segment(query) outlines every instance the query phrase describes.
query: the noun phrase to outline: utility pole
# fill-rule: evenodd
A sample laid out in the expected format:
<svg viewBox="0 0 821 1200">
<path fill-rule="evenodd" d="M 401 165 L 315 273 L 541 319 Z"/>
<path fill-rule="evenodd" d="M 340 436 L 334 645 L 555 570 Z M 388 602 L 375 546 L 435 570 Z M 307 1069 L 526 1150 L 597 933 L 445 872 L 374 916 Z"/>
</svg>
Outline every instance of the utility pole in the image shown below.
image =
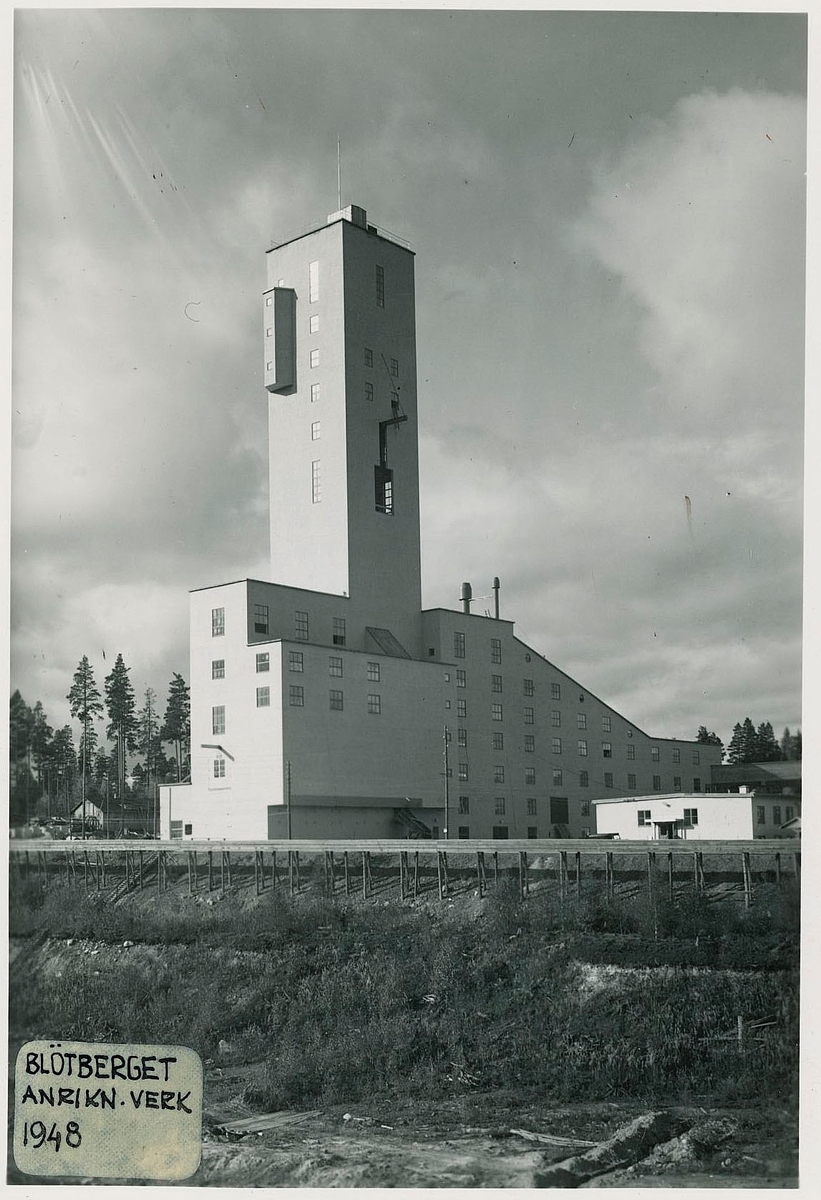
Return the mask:
<svg viewBox="0 0 821 1200">
<path fill-rule="evenodd" d="M 291 763 L 288 759 L 286 765 L 286 797 L 287 819 L 287 839 L 290 841 L 292 837 L 291 811 Z"/>
<path fill-rule="evenodd" d="M 444 725 L 443 742 L 444 772 L 445 808 L 444 809 L 444 837 L 446 841 L 449 836 L 449 777 L 450 773 L 449 762 L 449 748 L 450 734 L 448 726 Z"/>
</svg>

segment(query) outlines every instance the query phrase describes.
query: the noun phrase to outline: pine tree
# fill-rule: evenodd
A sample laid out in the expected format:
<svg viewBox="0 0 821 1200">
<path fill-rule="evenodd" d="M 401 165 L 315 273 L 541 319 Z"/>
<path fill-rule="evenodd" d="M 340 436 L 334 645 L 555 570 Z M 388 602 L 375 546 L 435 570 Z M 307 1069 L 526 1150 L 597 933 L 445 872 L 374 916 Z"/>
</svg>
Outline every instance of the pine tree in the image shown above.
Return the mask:
<svg viewBox="0 0 821 1200">
<path fill-rule="evenodd" d="M 106 731 L 108 737 L 116 741 L 117 783 L 117 798 L 121 805 L 124 799 L 127 761 L 127 751 L 135 749 L 135 735 L 137 726 L 134 691 L 129 676 L 129 669 L 125 666 L 122 654 L 118 654 L 114 668 L 105 680 L 106 705 L 109 722 Z"/>
<path fill-rule="evenodd" d="M 71 689 L 67 697 L 69 701 L 71 716 L 81 722 L 82 728 L 80 755 L 82 818 L 82 831 L 85 835 L 86 807 L 86 783 L 88 766 L 96 744 L 97 736 L 93 726 L 93 721 L 100 718 L 104 711 L 101 696 L 94 679 L 93 668 L 84 654 L 75 672 Z"/>
<path fill-rule="evenodd" d="M 736 723 L 733 728 L 732 736 L 729 744 L 727 748 L 727 761 L 731 764 L 739 764 L 745 762 L 744 753 L 744 732 L 740 723 Z"/>
<path fill-rule="evenodd" d="M 155 691 L 150 687 L 145 690 L 144 704 L 138 715 L 137 749 L 143 754 L 145 759 L 142 775 L 146 795 L 150 795 L 152 782 L 156 782 L 156 766 L 160 748 L 160 724 Z"/>
<path fill-rule="evenodd" d="M 65 811 L 71 811 L 71 799 L 76 772 L 76 765 L 77 761 L 73 739 L 73 733 L 70 725 L 66 725 L 55 732 L 52 744 L 52 750 L 54 766 L 57 776 L 57 806 L 60 810 L 60 795 L 62 790 Z"/>
<path fill-rule="evenodd" d="M 756 734 L 756 762 L 764 762 L 780 761 L 782 757 L 781 750 L 775 738 L 771 722 L 763 722 L 758 727 Z"/>
<path fill-rule="evenodd" d="M 190 746 L 190 708 L 189 689 L 181 675 L 175 672 L 170 683 L 164 722 L 160 734 L 162 739 L 175 745 L 177 768 L 177 781 L 181 782 L 189 774 Z"/>
<path fill-rule="evenodd" d="M 53 735 L 53 731 L 47 721 L 42 703 L 38 699 L 32 710 L 32 728 L 30 742 L 32 754 L 36 765 L 38 788 L 42 793 L 43 783 L 43 776 L 47 768 Z"/>
<path fill-rule="evenodd" d="M 10 818 L 13 823 L 28 820 L 32 783 L 29 767 L 29 759 L 33 722 L 32 712 L 17 689 L 10 698 L 10 740 L 9 747 L 10 779 Z"/>
<path fill-rule="evenodd" d="M 721 739 L 716 733 L 712 731 L 708 732 L 706 726 L 700 725 L 696 737 L 696 742 L 700 744 L 720 746 L 724 750 L 724 744 Z"/>
</svg>

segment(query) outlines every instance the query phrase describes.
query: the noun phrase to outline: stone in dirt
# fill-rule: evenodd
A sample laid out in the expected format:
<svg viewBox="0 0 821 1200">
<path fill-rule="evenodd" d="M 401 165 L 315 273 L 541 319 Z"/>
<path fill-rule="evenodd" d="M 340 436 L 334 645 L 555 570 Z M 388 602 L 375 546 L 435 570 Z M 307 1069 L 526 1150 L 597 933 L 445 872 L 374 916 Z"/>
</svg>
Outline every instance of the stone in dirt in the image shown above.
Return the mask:
<svg viewBox="0 0 821 1200">
<path fill-rule="evenodd" d="M 684 1132 L 690 1124 L 690 1119 L 670 1112 L 655 1112 L 642 1115 L 621 1128 L 608 1139 L 582 1155 L 577 1155 L 534 1172 L 533 1187 L 575 1187 L 596 1176 L 641 1160 L 647 1156 L 655 1146 Z"/>
</svg>

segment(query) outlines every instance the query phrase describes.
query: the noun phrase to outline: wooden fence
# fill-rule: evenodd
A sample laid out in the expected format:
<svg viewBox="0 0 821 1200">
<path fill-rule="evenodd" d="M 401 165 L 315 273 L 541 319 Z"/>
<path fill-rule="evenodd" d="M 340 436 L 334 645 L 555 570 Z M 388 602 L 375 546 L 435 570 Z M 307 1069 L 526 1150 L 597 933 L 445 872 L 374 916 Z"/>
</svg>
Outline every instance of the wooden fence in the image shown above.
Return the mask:
<svg viewBox="0 0 821 1200">
<path fill-rule="evenodd" d="M 83 885 L 89 890 L 107 893 L 113 902 L 130 892 L 152 887 L 160 893 L 187 880 L 188 894 L 253 882 L 257 893 L 284 887 L 293 895 L 318 882 L 326 894 L 371 896 L 396 889 L 402 901 L 430 892 L 443 899 L 476 891 L 482 897 L 503 878 L 514 879 L 522 899 L 529 894 L 532 883 L 549 881 L 557 886 L 561 899 L 580 898 L 587 889 L 603 888 L 611 899 L 620 881 L 638 882 L 653 897 L 674 899 L 683 889 L 704 893 L 708 878 L 734 884 L 749 907 L 756 887 L 762 880 L 781 888 L 788 877 L 800 882 L 801 842 L 781 840 L 722 841 L 520 840 L 426 841 L 418 840 L 214 842 L 210 841 L 98 840 L 81 843 L 33 839 L 10 843 L 12 877 L 37 878 L 43 886 L 59 883 Z"/>
</svg>

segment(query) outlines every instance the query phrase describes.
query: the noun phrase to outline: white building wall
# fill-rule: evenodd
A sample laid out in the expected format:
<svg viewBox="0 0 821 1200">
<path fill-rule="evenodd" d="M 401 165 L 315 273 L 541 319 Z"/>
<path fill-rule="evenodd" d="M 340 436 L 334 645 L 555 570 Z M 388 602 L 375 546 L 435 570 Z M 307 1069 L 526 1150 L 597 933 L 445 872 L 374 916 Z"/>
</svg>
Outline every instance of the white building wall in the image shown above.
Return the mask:
<svg viewBox="0 0 821 1200">
<path fill-rule="evenodd" d="M 658 835 L 656 822 L 683 821 L 685 809 L 697 811 L 697 825 L 680 829 L 680 836 L 688 840 L 727 839 L 749 839 L 754 837 L 751 798 L 734 794 L 697 794 L 683 796 L 641 797 L 624 801 L 595 804 L 597 833 L 617 834 L 620 839 L 641 840 L 654 840 Z M 638 813 L 650 814 L 640 826 Z"/>
</svg>

